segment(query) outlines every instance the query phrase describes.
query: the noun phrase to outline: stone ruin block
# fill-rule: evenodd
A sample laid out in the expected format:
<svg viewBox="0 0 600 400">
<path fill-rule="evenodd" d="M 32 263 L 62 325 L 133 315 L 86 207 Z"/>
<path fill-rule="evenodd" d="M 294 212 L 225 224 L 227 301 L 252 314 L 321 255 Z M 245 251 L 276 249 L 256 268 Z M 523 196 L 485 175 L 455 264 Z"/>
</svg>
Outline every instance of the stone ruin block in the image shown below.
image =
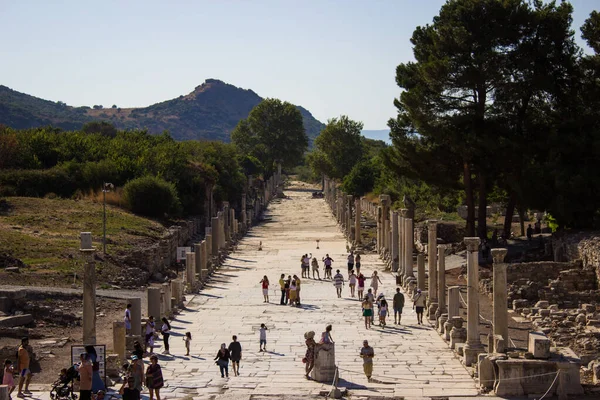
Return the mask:
<svg viewBox="0 0 600 400">
<path fill-rule="evenodd" d="M 534 358 L 539 359 L 548 359 L 550 356 L 550 351 L 551 343 L 549 338 L 542 332 L 536 331 L 538 332 L 529 332 L 528 339 L 528 351 L 533 354 Z"/>
</svg>

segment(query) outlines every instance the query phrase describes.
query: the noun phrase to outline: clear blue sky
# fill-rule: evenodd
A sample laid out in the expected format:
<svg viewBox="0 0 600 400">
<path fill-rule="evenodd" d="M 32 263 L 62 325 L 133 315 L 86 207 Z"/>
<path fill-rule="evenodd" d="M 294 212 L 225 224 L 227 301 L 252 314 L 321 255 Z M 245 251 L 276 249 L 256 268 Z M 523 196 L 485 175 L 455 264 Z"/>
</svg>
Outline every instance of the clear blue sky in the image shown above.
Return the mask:
<svg viewBox="0 0 600 400">
<path fill-rule="evenodd" d="M 393 100 L 400 93 L 395 81 L 395 66 L 412 59 L 410 38 L 415 26 L 429 23 L 438 12 L 444 0 L 332 1 L 327 0 L 219 1 L 156 1 L 70 0 L 56 1 L 0 0 L 0 83 L 16 90 L 54 101 L 63 101 L 70 105 L 145 106 L 188 93 L 207 78 L 216 78 L 243 88 L 252 89 L 263 97 L 275 97 L 306 107 L 320 121 L 343 114 L 364 122 L 366 129 L 384 129 L 389 118 L 395 115 Z M 600 9 L 599 0 L 572 0 L 575 9 L 574 26 L 580 43 L 579 27 L 593 9 Z"/>
</svg>

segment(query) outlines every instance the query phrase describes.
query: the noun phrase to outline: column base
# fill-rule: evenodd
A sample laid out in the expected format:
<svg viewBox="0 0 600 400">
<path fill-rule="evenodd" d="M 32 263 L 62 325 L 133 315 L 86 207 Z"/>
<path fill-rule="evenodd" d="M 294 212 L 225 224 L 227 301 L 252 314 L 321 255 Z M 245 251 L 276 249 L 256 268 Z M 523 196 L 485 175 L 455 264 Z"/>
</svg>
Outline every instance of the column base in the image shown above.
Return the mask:
<svg viewBox="0 0 600 400">
<path fill-rule="evenodd" d="M 429 305 L 428 311 L 427 314 L 429 320 L 435 320 L 435 314 L 437 310 L 438 307 L 438 303 L 436 302 L 431 302 Z"/>
<path fill-rule="evenodd" d="M 464 362 L 466 366 L 470 366 L 477 363 L 478 359 L 478 355 L 485 352 L 484 346 L 480 343 L 472 344 L 467 343 L 464 347 L 463 352 L 464 350 Z"/>
</svg>

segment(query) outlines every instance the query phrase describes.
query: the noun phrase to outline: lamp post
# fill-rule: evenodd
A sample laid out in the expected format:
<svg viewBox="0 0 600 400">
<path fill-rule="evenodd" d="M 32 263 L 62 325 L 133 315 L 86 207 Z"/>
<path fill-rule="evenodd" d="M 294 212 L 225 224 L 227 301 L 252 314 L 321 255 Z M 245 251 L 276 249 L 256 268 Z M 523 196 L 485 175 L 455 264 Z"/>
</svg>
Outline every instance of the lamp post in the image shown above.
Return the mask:
<svg viewBox="0 0 600 400">
<path fill-rule="evenodd" d="M 114 185 L 112 183 L 108 183 L 104 182 L 102 190 L 103 194 L 103 253 L 106 254 L 106 193 L 113 189 L 114 189 Z"/>
</svg>

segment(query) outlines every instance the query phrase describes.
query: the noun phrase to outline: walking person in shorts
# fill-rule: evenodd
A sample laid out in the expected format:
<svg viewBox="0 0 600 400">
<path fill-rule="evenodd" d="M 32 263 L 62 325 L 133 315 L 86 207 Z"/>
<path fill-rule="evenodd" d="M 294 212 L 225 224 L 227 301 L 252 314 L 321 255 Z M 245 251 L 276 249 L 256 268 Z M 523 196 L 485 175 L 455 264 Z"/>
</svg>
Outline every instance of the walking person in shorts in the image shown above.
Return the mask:
<svg viewBox="0 0 600 400">
<path fill-rule="evenodd" d="M 333 277 L 334 281 L 334 286 L 336 287 L 337 295 L 338 298 L 341 298 L 342 289 L 344 282 L 344 278 L 339 269 L 338 269 L 335 276 Z"/>
<path fill-rule="evenodd" d="M 268 329 L 264 323 L 262 323 L 260 328 L 259 330 L 260 350 L 258 351 L 262 352 L 266 352 L 266 348 L 267 338 L 266 333 Z"/>
<path fill-rule="evenodd" d="M 237 340 L 237 336 L 233 334 L 232 339 L 233 341 L 229 345 L 228 349 L 230 352 L 230 359 L 232 363 L 232 368 L 235 376 L 239 376 L 239 363 L 241 359 L 242 355 L 242 349 L 241 345 Z"/>
<path fill-rule="evenodd" d="M 258 283 L 262 284 L 262 291 L 264 299 L 263 303 L 268 303 L 269 301 L 269 296 L 268 292 L 269 286 L 269 281 L 267 276 L 265 275 L 261 281 Z"/>
<path fill-rule="evenodd" d="M 335 261 L 328 255 L 330 254 L 326 254 L 326 258 L 325 256 L 322 260 L 324 262 L 325 268 L 325 279 L 332 279 L 331 270 L 332 272 L 332 263 Z"/>
<path fill-rule="evenodd" d="M 348 256 L 347 258 L 348 262 L 347 260 L 348 275 L 350 275 L 350 273 L 353 269 L 354 271 L 354 255 L 352 251 L 351 251 Z"/>
<path fill-rule="evenodd" d="M 29 389 L 29 385 L 31 380 L 29 342 L 28 337 L 22 337 L 21 344 L 18 349 L 17 368 L 19 372 L 19 377 L 18 392 L 17 397 L 25 397 L 24 393 L 31 393 Z M 25 391 L 22 390 L 24 382 L 25 384 Z"/>
<path fill-rule="evenodd" d="M 352 272 L 351 270 L 348 280 L 351 293 L 351 297 L 355 297 L 355 289 L 357 281 L 357 277 L 353 270 Z"/>
<path fill-rule="evenodd" d="M 424 308 L 425 308 L 426 298 L 422 293 L 420 289 L 418 289 L 417 292 L 413 298 L 413 307 L 414 309 L 415 307 L 419 326 L 420 325 L 422 324 Z"/>
<path fill-rule="evenodd" d="M 365 281 L 366 279 L 362 273 L 358 273 L 357 279 L 358 283 L 358 299 L 361 300 L 363 299 L 364 288 L 365 286 Z"/>
<path fill-rule="evenodd" d="M 373 369 L 373 365 L 374 351 L 372 347 L 370 347 L 367 340 L 363 340 L 363 346 L 360 352 L 360 356 L 363 360 L 363 369 L 366 376 L 370 382 L 372 374 Z"/>
<path fill-rule="evenodd" d="M 361 257 L 359 253 L 356 253 L 355 259 L 355 263 L 356 273 L 358 275 L 360 274 L 361 262 Z"/>
<path fill-rule="evenodd" d="M 404 295 L 401 293 L 400 288 L 396 288 L 396 293 L 393 298 L 393 304 L 394 312 L 395 324 L 401 324 L 402 309 L 403 309 L 405 301 Z"/>
</svg>

